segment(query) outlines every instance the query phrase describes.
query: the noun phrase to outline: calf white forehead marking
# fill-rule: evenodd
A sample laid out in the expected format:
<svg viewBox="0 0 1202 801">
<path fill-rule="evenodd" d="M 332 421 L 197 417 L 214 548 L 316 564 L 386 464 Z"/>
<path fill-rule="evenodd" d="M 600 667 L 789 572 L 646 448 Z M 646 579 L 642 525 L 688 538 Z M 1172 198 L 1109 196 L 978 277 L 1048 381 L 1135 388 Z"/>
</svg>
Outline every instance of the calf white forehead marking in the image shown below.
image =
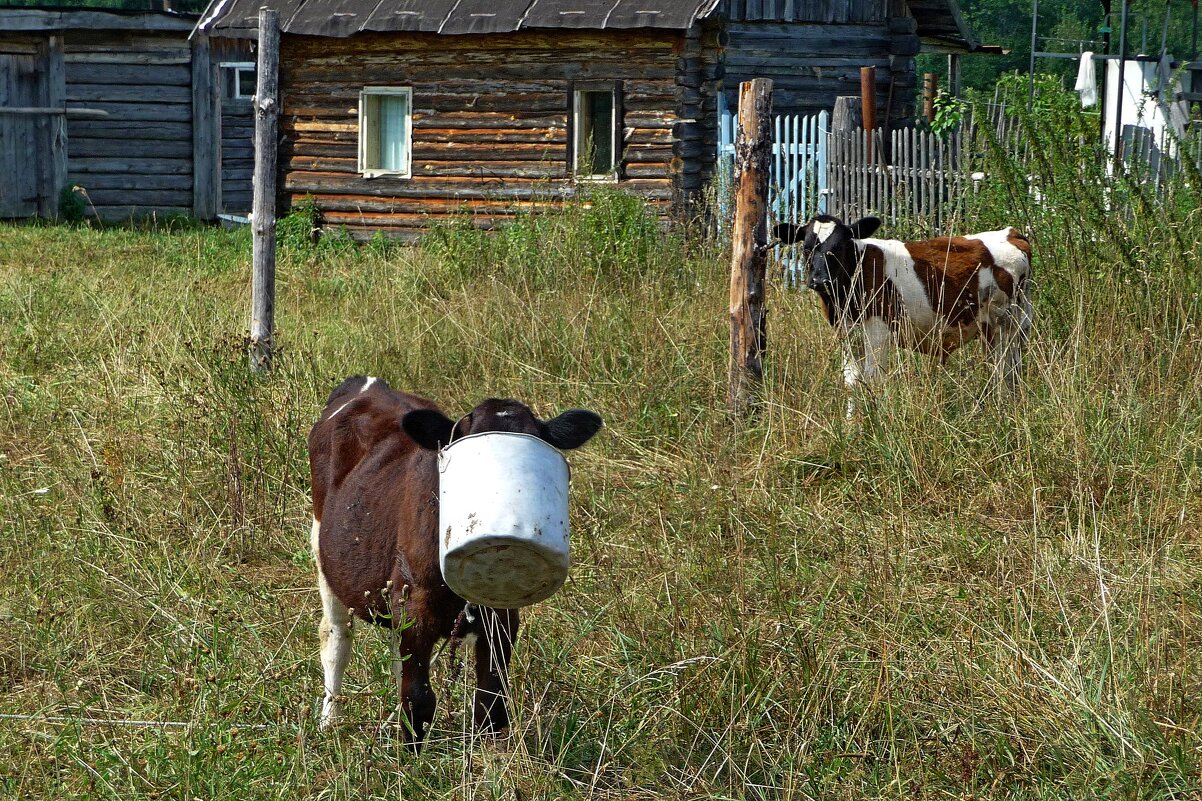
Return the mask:
<svg viewBox="0 0 1202 801">
<path fill-rule="evenodd" d="M 514 416 L 514 412 L 507 410 L 502 410 L 504 411 L 499 411 L 495 413 L 494 417 L 510 417 Z"/>
<path fill-rule="evenodd" d="M 360 394 L 367 391 L 376 380 L 377 382 L 377 378 L 373 376 L 368 376 L 364 385 L 360 390 Z"/>
<path fill-rule="evenodd" d="M 813 231 L 819 243 L 824 243 L 834 231 L 836 227 L 836 223 L 832 222 L 813 222 Z"/>
</svg>

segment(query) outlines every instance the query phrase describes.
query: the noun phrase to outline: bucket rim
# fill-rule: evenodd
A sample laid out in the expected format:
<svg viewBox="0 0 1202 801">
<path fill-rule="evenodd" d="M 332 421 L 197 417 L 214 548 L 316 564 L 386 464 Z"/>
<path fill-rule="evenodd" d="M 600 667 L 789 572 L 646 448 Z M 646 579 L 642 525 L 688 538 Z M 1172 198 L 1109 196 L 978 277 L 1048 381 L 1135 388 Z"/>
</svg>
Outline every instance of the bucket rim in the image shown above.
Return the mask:
<svg viewBox="0 0 1202 801">
<path fill-rule="evenodd" d="M 458 438 L 438 451 L 438 459 L 440 470 L 444 472 L 453 448 L 461 442 L 489 437 L 502 437 L 527 439 L 542 445 L 549 453 L 557 456 L 569 470 L 570 476 L 570 463 L 564 453 L 559 449 L 537 436 L 521 432 L 487 431 L 489 432 L 480 432 Z"/>
<path fill-rule="evenodd" d="M 460 443 L 470 440 L 491 437 L 525 438 L 539 443 L 562 457 L 564 454 L 557 448 L 540 437 L 522 432 L 486 431 L 460 437 L 440 449 L 440 452 L 447 452 Z"/>
</svg>

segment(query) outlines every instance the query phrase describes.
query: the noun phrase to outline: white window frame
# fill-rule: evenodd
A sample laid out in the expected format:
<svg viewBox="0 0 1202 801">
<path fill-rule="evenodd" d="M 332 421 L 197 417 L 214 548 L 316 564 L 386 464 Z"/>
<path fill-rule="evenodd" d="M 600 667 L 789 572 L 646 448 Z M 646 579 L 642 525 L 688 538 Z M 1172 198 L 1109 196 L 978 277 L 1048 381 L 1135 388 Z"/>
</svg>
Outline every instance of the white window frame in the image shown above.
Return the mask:
<svg viewBox="0 0 1202 801">
<path fill-rule="evenodd" d="M 253 93 L 249 95 L 242 94 L 240 90 L 241 86 L 240 75 L 245 72 L 255 73 L 257 66 L 255 62 L 221 62 L 219 68 L 230 71 L 227 76 L 232 82 L 233 92 L 230 99 L 250 101 L 253 97 Z"/>
<path fill-rule="evenodd" d="M 370 178 L 386 176 L 390 177 L 409 178 L 412 174 L 412 156 L 413 146 L 412 127 L 413 105 L 411 87 L 382 86 L 369 86 L 362 89 L 359 96 L 358 125 L 358 172 L 365 177 Z M 385 170 L 367 167 L 368 133 L 367 116 L 368 98 L 372 96 L 403 96 L 407 99 L 404 126 L 404 134 L 406 142 L 405 153 L 405 164 L 403 170 Z"/>
<path fill-rule="evenodd" d="M 573 130 L 570 134 L 573 142 L 573 158 L 572 173 L 576 179 L 587 181 L 617 181 L 620 161 L 618 126 L 616 118 L 619 110 L 618 90 L 611 81 L 604 84 L 593 84 L 585 83 L 576 85 L 573 90 Z M 611 97 L 611 108 L 609 126 L 611 145 L 611 169 L 605 173 L 584 173 L 580 171 L 580 160 L 586 143 L 583 139 L 583 130 L 581 126 L 583 97 L 587 93 L 608 93 Z"/>
</svg>

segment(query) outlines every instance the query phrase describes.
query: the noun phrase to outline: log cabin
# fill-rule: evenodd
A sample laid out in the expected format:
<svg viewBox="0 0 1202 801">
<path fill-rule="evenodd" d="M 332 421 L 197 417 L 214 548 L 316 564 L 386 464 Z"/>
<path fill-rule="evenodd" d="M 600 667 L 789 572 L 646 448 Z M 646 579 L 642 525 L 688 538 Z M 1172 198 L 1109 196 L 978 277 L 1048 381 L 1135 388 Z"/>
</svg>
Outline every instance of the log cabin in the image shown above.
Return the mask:
<svg viewBox="0 0 1202 801">
<path fill-rule="evenodd" d="M 943 52 L 969 52 L 978 45 L 952 0 L 435 0 L 213 0 L 196 29 L 203 36 L 254 38 L 260 7 L 272 7 L 280 13 L 280 211 L 311 196 L 326 227 L 338 227 L 361 239 L 375 234 L 411 238 L 432 224 L 468 210 L 476 224 L 489 227 L 600 186 L 614 186 L 642 197 L 664 215 L 689 215 L 715 171 L 719 118 L 737 103 L 738 84 L 755 77 L 773 78 L 775 113 L 808 114 L 831 108 L 837 95 L 859 94 L 860 66 L 876 66 L 878 120 L 903 125 L 914 117 L 915 56 L 925 47 Z"/>
<path fill-rule="evenodd" d="M 250 208 L 252 149 L 250 96 L 238 90 L 254 87 L 249 40 L 190 37 L 200 15 L 174 12 L 42 7 L 0 7 L 0 176 L 0 218 L 57 217 L 63 191 L 74 187 L 86 214 L 111 222 L 137 217 L 186 215 L 211 220 L 220 213 L 245 214 Z"/>
</svg>

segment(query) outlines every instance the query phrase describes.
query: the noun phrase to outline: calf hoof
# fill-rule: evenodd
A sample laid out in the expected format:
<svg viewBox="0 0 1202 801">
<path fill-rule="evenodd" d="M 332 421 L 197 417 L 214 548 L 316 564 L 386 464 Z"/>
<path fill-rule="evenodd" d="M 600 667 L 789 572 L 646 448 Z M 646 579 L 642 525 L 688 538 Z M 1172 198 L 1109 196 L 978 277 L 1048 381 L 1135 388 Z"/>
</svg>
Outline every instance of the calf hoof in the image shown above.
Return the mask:
<svg viewBox="0 0 1202 801">
<path fill-rule="evenodd" d="M 322 711 L 320 712 L 318 727 L 319 731 L 327 731 L 337 726 L 340 721 L 341 715 L 340 705 L 332 699 L 327 697 L 323 701 Z"/>
</svg>

